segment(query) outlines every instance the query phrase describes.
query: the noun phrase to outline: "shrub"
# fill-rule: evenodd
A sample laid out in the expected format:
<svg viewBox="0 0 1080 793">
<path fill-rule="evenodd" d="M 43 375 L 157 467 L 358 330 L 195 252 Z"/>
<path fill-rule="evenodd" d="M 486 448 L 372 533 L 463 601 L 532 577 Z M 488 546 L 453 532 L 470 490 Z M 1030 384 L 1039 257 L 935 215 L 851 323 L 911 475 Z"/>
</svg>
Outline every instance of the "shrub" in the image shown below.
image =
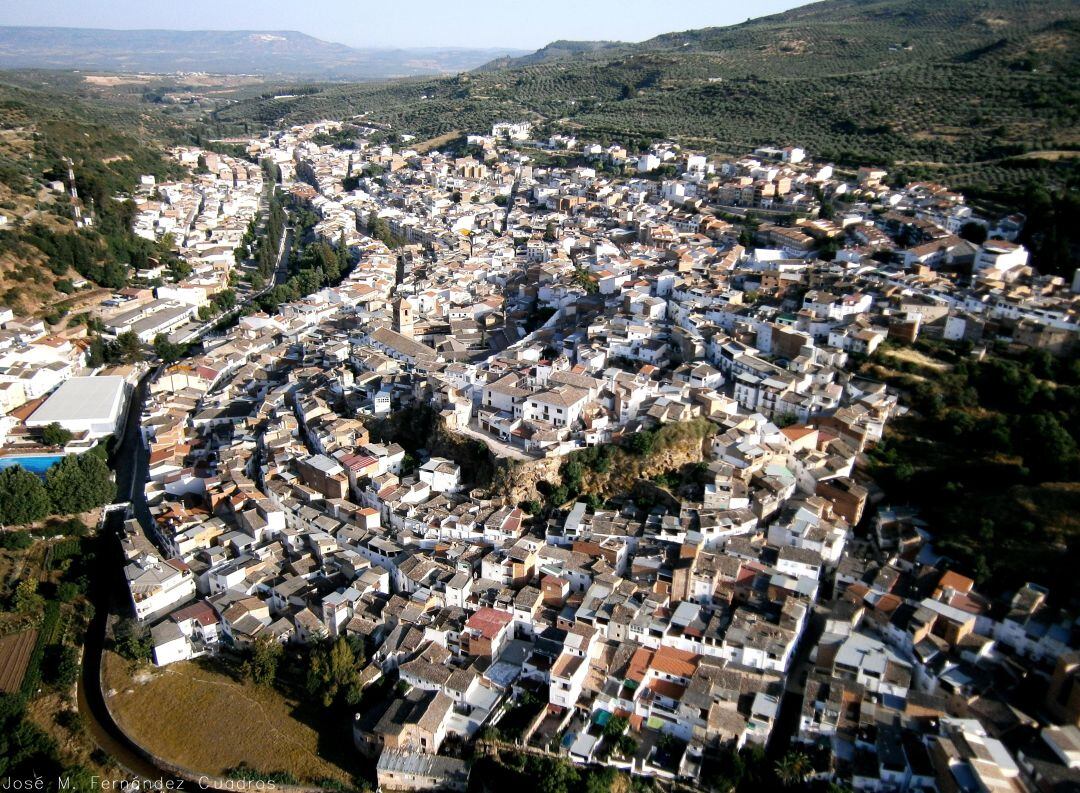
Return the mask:
<svg viewBox="0 0 1080 793">
<path fill-rule="evenodd" d="M 641 431 L 631 436 L 627 443 L 627 447 L 631 452 L 640 456 L 647 456 L 653 452 L 656 446 L 656 433 L 652 431 Z"/>
<path fill-rule="evenodd" d="M 41 438 L 43 443 L 48 446 L 63 447 L 73 438 L 73 433 L 63 427 L 57 423 L 53 422 L 43 428 L 41 432 Z"/>
<path fill-rule="evenodd" d="M 28 548 L 33 544 L 33 540 L 28 532 L 19 530 L 20 531 L 8 531 L 0 532 L 0 548 L 7 550 L 24 550 Z"/>
</svg>

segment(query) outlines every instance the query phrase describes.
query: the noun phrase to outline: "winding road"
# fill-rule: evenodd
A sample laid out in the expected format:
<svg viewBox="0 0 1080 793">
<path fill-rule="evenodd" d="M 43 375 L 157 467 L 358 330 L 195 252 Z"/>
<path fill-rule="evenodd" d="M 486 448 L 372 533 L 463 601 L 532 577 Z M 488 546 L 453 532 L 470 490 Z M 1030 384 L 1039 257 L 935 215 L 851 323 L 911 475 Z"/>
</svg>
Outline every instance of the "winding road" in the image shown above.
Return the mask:
<svg viewBox="0 0 1080 793">
<path fill-rule="evenodd" d="M 128 597 L 123 582 L 121 552 L 116 537 L 125 517 L 122 511 L 114 511 L 108 515 L 99 540 L 97 570 L 91 581 L 90 598 L 94 607 L 94 615 L 87 631 L 84 645 L 82 670 L 78 685 L 78 709 L 94 742 L 105 751 L 130 775 L 161 785 L 172 782 L 175 789 L 183 784 L 173 773 L 152 763 L 123 732 L 113 719 L 106 705 L 101 683 L 102 662 L 108 618 L 114 604 Z M 142 486 L 145 479 L 145 450 L 140 438 L 140 420 L 149 380 L 154 376 L 152 371 L 144 375 L 134 392 L 128 411 L 122 441 L 115 455 L 118 498 L 129 498 L 135 516 L 146 526 L 150 517 Z"/>
</svg>

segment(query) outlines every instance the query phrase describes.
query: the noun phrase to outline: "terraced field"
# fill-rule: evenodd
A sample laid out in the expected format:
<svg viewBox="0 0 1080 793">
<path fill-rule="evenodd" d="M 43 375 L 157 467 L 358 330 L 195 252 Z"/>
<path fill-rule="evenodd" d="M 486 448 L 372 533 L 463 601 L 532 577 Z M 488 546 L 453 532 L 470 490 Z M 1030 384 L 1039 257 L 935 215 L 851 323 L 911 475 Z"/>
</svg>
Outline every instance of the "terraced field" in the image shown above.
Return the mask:
<svg viewBox="0 0 1080 793">
<path fill-rule="evenodd" d="M 36 642 L 38 633 L 36 629 L 30 629 L 11 634 L 0 638 L 0 692 L 7 694 L 13 694 L 19 691 Z"/>
</svg>

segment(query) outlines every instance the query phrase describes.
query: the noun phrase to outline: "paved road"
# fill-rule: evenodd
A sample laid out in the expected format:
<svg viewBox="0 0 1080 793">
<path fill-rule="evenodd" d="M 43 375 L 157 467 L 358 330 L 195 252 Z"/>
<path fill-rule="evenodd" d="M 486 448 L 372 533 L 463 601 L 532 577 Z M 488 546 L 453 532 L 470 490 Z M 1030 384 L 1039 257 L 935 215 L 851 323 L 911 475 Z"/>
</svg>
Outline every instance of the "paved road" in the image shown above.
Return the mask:
<svg viewBox="0 0 1080 793">
<path fill-rule="evenodd" d="M 123 519 L 121 512 L 115 512 L 110 517 L 99 545 L 99 574 L 93 577 L 90 595 L 95 610 L 85 638 L 82 671 L 78 686 L 78 708 L 92 740 L 107 753 L 129 774 L 144 780 L 152 780 L 155 784 L 176 779 L 172 773 L 155 765 L 144 757 L 113 720 L 107 709 L 101 686 L 101 667 L 107 619 L 116 598 L 126 597 L 119 572 L 121 563 L 119 547 L 114 535 Z"/>
<path fill-rule="evenodd" d="M 214 328 L 224 319 L 241 311 L 247 305 L 253 302 L 277 285 L 285 282 L 289 276 L 289 261 L 292 248 L 294 229 L 290 226 L 286 226 L 280 243 L 276 266 L 272 277 L 261 290 L 243 295 L 239 295 L 236 307 L 206 322 L 190 321 L 181 326 L 170 334 L 169 339 L 174 344 L 185 344 L 201 340 L 205 336 L 213 332 Z"/>
<path fill-rule="evenodd" d="M 142 377 L 133 394 L 128 410 L 123 437 L 120 446 L 114 454 L 117 486 L 117 501 L 126 500 L 132 502 L 133 514 L 145 529 L 150 529 L 151 518 L 145 497 L 144 486 L 147 479 L 148 463 L 147 452 L 141 440 L 141 417 L 148 392 L 149 384 L 157 372 L 155 368 Z"/>
<path fill-rule="evenodd" d="M 88 628 L 84 644 L 83 664 L 78 687 L 78 707 L 93 741 L 104 750 L 132 775 L 147 780 L 174 780 L 173 774 L 148 762 L 109 715 L 101 687 L 101 667 L 106 635 L 107 620 L 115 605 L 126 601 L 127 593 L 121 572 L 123 565 L 117 535 L 124 519 L 123 511 L 114 511 L 108 516 L 102 535 L 98 539 L 98 566 L 91 580 L 90 597 L 94 606 L 94 616 Z M 128 411 L 123 436 L 115 457 L 118 501 L 129 500 L 135 516 L 146 529 L 150 524 L 150 515 L 144 494 L 147 466 L 146 452 L 141 441 L 140 421 L 149 383 L 156 371 L 151 369 L 140 381 L 134 392 Z"/>
<path fill-rule="evenodd" d="M 510 214 L 513 208 L 519 184 L 519 177 L 515 173 L 515 179 L 512 185 L 509 195 L 501 226 L 501 232 L 505 234 L 507 231 Z"/>
<path fill-rule="evenodd" d="M 462 434 L 484 443 L 494 454 L 509 458 L 527 462 L 542 459 L 542 455 L 532 454 L 502 441 L 482 431 L 477 423 L 473 422 L 466 427 L 457 427 L 456 431 Z"/>
</svg>

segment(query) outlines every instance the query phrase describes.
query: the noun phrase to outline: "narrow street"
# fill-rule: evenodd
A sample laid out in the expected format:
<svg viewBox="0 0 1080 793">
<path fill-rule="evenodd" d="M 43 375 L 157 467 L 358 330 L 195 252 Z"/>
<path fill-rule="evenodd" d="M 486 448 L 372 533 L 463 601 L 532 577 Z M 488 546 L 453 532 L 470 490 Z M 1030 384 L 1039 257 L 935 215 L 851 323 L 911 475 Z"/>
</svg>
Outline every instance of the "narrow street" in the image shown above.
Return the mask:
<svg viewBox="0 0 1080 793">
<path fill-rule="evenodd" d="M 778 761 L 792 746 L 793 738 L 797 732 L 802 708 L 803 692 L 802 676 L 810 671 L 811 665 L 809 658 L 811 651 L 818 645 L 824 629 L 825 617 L 817 613 L 816 609 L 811 609 L 805 629 L 799 639 L 792 657 L 784 693 L 781 699 L 779 710 L 767 747 L 769 757 Z"/>
<path fill-rule="evenodd" d="M 157 369 L 151 369 L 140 380 L 132 395 L 127 414 L 122 442 L 114 454 L 114 459 L 117 487 L 117 501 L 131 501 L 134 516 L 146 530 L 152 524 L 144 492 L 144 488 L 148 466 L 147 451 L 141 441 L 141 417 L 151 381 L 156 375 Z"/>
</svg>

